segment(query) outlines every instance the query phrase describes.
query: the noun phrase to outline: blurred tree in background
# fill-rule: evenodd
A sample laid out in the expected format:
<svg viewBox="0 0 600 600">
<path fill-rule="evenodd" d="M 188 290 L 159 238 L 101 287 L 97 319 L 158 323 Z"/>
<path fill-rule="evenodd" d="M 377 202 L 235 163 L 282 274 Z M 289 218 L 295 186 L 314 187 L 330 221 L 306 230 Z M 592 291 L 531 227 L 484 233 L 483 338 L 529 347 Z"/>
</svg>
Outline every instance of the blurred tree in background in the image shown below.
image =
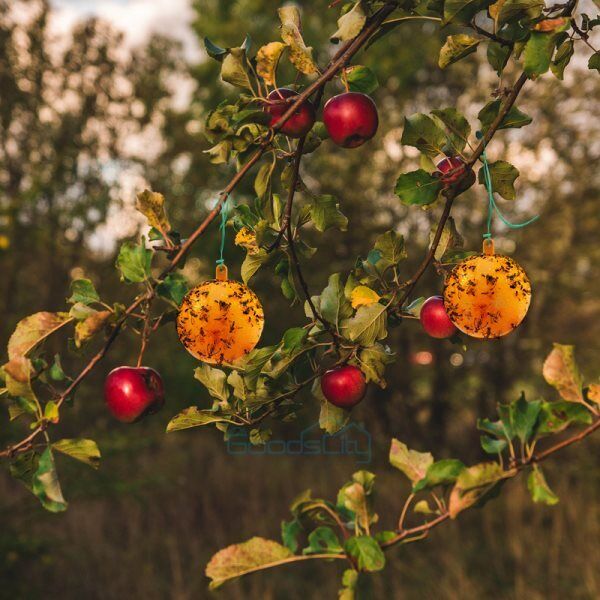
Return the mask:
<svg viewBox="0 0 600 600">
<path fill-rule="evenodd" d="M 184 233 L 210 208 L 229 173 L 210 164 L 203 130 L 205 113 L 232 92 L 217 80 L 218 65 L 208 60 L 187 66 L 178 44 L 158 36 L 129 53 L 120 34 L 96 19 L 76 25 L 70 39 L 51 39 L 48 2 L 35 2 L 30 20 L 15 22 L 12 3 L 0 1 L 0 266 L 2 270 L 3 341 L 21 317 L 41 309 L 62 307 L 69 279 L 84 274 L 111 292 L 118 290 L 113 268 L 115 240 L 141 227 L 131 208 L 134 190 L 146 184 L 169 198 L 172 222 Z M 147 360 L 164 374 L 168 391 L 167 407 L 154 420 L 127 427 L 107 420 L 100 395 L 103 373 L 132 356 L 135 340 L 123 341 L 79 393 L 71 423 L 60 426 L 63 433 L 92 431 L 104 454 L 100 473 L 82 473 L 61 462 L 72 505 L 66 514 L 48 515 L 6 475 L 0 476 L 0 597 L 185 598 L 207 597 L 201 566 L 217 548 L 260 531 L 270 533 L 296 492 L 308 484 L 325 496 L 345 480 L 353 465 L 349 458 L 233 457 L 214 431 L 164 434 L 165 423 L 180 409 L 202 399 L 203 390 L 189 377 L 195 362 L 182 351 L 173 329 L 167 328 L 152 340 Z M 517 201 L 502 205 L 507 214 L 540 213 L 540 222 L 521 232 L 497 236 L 497 246 L 525 266 L 535 289 L 528 321 L 512 336 L 493 342 L 469 341 L 467 349 L 426 339 L 410 321 L 397 328 L 389 342 L 398 353 L 385 390 L 375 390 L 353 415 L 373 434 L 374 470 L 379 473 L 382 514 L 401 492 L 385 461 L 389 435 L 395 435 L 420 448 L 431 448 L 439 455 L 481 456 L 474 426 L 477 416 L 489 416 L 495 403 L 513 400 L 522 388 L 532 395 L 547 393 L 535 376 L 552 341 L 577 344 L 579 362 L 589 374 L 598 374 L 600 292 L 597 201 L 600 197 L 599 128 L 600 78 L 579 78 L 575 69 L 560 88 L 550 76 L 525 91 L 521 108 L 536 118 L 529 129 L 506 132 L 489 145 L 488 156 L 508 159 L 520 168 Z M 600 470 L 593 458 L 599 441 L 588 441 L 585 447 L 568 452 L 550 468 L 561 505 L 534 511 L 520 484 L 512 483 L 493 514 L 475 513 L 414 550 L 400 549 L 391 571 L 375 581 L 376 597 L 437 598 L 596 598 L 599 594 Z M 357 59 L 374 70 L 383 84 L 375 94 L 382 122 L 376 139 L 350 154 L 333 148 L 307 157 L 304 175 L 317 192 L 336 194 L 352 224 L 346 234 L 325 233 L 307 269 L 310 289 L 321 290 L 331 270 L 348 270 L 355 256 L 367 253 L 378 234 L 393 226 L 414 241 L 405 272 L 412 272 L 425 251 L 434 214 L 407 210 L 393 194 L 393 185 L 400 170 L 418 166 L 418 157 L 400 145 L 403 115 L 457 103 L 470 119 L 497 83 L 487 63 L 476 55 L 444 72 L 436 66 L 439 47 L 428 24 L 409 24 L 395 30 Z M 228 46 L 238 46 L 247 30 L 259 46 L 274 37 L 276 3 L 259 0 L 195 0 L 194 32 Z M 227 598 L 302 598 L 321 585 L 321 597 L 333 597 L 338 584 L 328 567 L 301 567 L 236 583 L 220 593 Z M 259 273 L 252 284 L 265 306 L 268 327 L 262 340 L 271 342 L 302 315 L 302 306 L 289 308 L 273 275 Z M 486 206 L 484 188 L 475 185 L 453 211 L 469 248 L 479 249 Z M 335 29 L 336 14 L 326 12 L 326 2 L 302 1 L 305 40 L 315 46 Z M 216 225 L 189 257 L 184 271 L 192 282 L 210 277 L 218 242 Z M 418 296 L 440 292 L 440 280 L 432 271 L 420 284 Z M 316 410 L 307 410 L 303 420 L 278 432 L 288 436 L 311 424 Z M 248 202 L 254 195 L 250 179 L 235 192 L 237 201 Z M 231 246 L 226 250 L 234 274 L 243 256 Z M 326 50 L 314 48 L 320 65 L 329 59 Z M 431 352 L 427 364 L 417 364 L 418 351 Z M 572 476 L 577 471 L 590 473 L 587 479 Z"/>
</svg>

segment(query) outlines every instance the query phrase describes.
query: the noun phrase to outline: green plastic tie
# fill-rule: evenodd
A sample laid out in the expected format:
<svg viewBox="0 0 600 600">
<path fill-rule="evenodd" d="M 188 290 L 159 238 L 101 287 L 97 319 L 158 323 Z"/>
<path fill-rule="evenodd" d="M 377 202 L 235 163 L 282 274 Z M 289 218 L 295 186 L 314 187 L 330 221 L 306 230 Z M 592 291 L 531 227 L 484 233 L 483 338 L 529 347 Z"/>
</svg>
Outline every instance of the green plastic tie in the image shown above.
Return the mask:
<svg viewBox="0 0 600 600">
<path fill-rule="evenodd" d="M 481 160 L 483 164 L 484 181 L 488 195 L 488 204 L 487 231 L 483 235 L 483 239 L 491 239 L 492 236 L 491 229 L 494 211 L 504 224 L 511 229 L 519 229 L 527 226 L 538 220 L 539 215 L 536 215 L 524 222 L 520 223 L 512 223 L 506 219 L 498 207 L 495 201 L 490 172 L 484 144 L 484 148 L 481 156 Z M 483 139 L 483 135 L 481 131 L 476 132 L 477 139 Z"/>
<path fill-rule="evenodd" d="M 226 226 L 229 214 L 229 198 L 223 204 L 221 208 L 221 219 L 220 228 L 221 233 L 220 252 L 220 258 L 216 260 L 216 264 L 221 265 L 225 264 L 224 255 L 224 251 L 226 239 Z"/>
</svg>

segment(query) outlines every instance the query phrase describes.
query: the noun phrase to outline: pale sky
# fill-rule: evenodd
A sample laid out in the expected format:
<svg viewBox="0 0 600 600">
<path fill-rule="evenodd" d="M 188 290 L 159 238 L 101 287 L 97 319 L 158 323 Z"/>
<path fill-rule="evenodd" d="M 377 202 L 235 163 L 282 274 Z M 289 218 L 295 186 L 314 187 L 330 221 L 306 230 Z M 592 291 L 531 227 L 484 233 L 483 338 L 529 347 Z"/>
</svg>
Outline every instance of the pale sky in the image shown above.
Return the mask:
<svg viewBox="0 0 600 600">
<path fill-rule="evenodd" d="M 198 39 L 191 30 L 190 25 L 193 18 L 193 12 L 191 8 L 191 0 L 49 0 L 56 10 L 54 26 L 60 31 L 68 30 L 75 21 L 89 15 L 96 15 L 115 24 L 117 28 L 126 34 L 128 43 L 134 46 L 141 44 L 154 32 L 168 35 L 183 41 L 187 57 L 195 60 L 200 56 L 200 49 Z"/>
</svg>

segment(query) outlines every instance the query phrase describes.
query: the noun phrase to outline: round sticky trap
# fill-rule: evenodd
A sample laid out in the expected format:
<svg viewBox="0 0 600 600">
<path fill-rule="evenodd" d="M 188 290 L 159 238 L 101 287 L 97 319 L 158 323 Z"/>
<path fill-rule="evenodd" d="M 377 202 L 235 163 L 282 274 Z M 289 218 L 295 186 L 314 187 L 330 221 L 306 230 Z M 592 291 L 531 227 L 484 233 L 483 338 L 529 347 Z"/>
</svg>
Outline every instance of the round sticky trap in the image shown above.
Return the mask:
<svg viewBox="0 0 600 600">
<path fill-rule="evenodd" d="M 458 329 L 470 336 L 478 338 L 498 338 L 512 332 L 522 321 L 527 313 L 531 299 L 531 285 L 523 268 L 510 257 L 493 254 L 493 242 L 487 239 L 484 245 L 484 254 L 468 258 L 453 269 L 446 281 L 444 292 L 444 304 L 449 317 Z"/>
<path fill-rule="evenodd" d="M 258 343 L 264 326 L 264 313 L 260 302 L 255 293 L 242 283 L 227 279 L 227 271 L 223 264 L 217 268 L 217 279 L 206 282 L 190 290 L 183 300 L 177 319 L 177 330 L 180 340 L 188 351 L 199 360 L 213 364 L 230 363 L 250 352 Z"/>
</svg>

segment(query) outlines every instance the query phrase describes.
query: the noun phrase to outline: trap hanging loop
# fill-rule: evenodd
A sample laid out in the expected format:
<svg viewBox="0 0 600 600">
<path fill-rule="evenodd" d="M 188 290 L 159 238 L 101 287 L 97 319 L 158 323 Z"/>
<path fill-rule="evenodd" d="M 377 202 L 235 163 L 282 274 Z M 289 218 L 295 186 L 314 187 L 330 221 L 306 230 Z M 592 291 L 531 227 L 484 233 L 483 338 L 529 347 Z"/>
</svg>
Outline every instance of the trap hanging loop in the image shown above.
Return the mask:
<svg viewBox="0 0 600 600">
<path fill-rule="evenodd" d="M 484 181 L 488 195 L 488 204 L 487 229 L 483 236 L 484 240 L 491 240 L 492 236 L 491 229 L 494 212 L 509 229 L 519 229 L 527 226 L 538 220 L 539 215 L 536 215 L 524 222 L 520 223 L 512 223 L 506 219 L 496 204 L 494 197 L 490 171 L 484 143 L 484 148 L 481 154 L 481 159 L 483 166 Z M 483 135 L 481 131 L 477 131 L 476 134 L 477 139 L 483 140 Z M 484 250 L 486 250 L 485 243 L 484 244 Z M 493 244 L 491 247 L 493 254 Z"/>
</svg>

